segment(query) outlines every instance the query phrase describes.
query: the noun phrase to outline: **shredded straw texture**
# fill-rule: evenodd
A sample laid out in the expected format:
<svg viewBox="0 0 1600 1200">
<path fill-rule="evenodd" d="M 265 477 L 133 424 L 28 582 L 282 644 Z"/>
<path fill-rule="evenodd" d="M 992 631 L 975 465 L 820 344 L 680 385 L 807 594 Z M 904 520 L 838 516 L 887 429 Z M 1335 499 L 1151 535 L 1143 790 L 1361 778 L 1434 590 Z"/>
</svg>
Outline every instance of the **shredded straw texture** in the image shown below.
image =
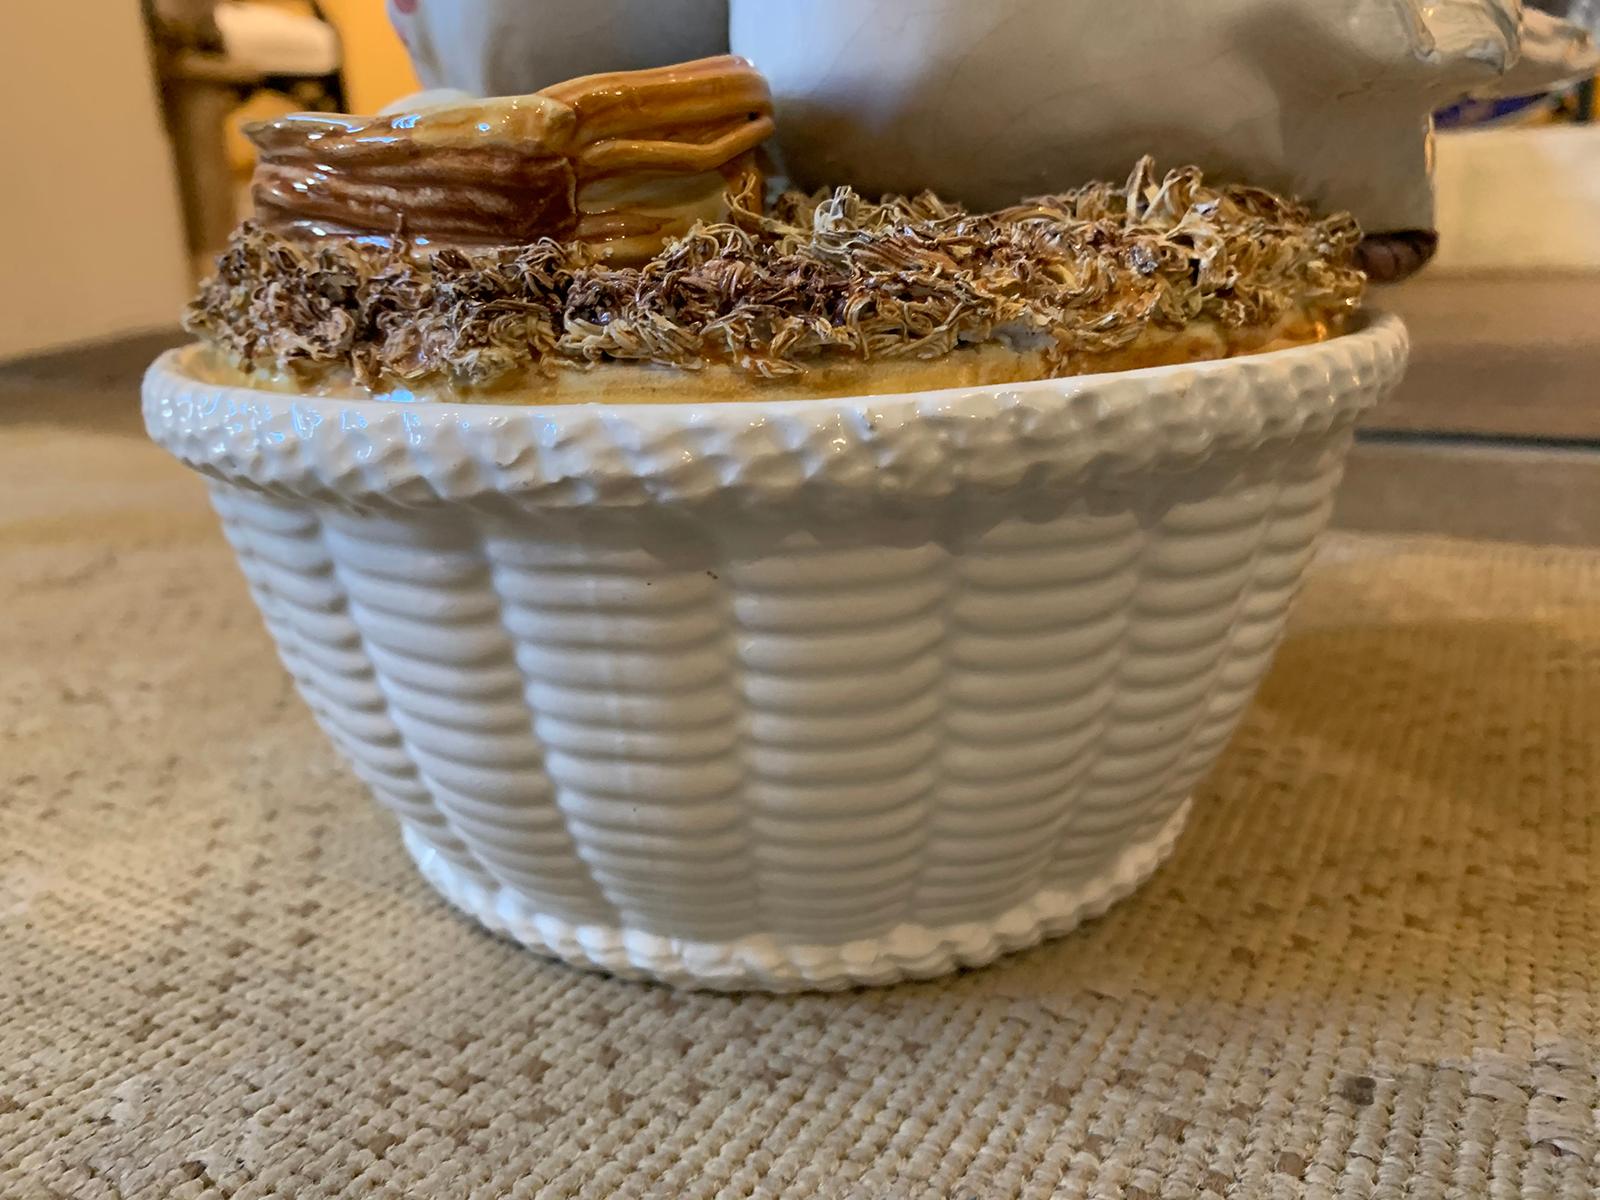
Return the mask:
<svg viewBox="0 0 1600 1200">
<path fill-rule="evenodd" d="M 1246 185 L 1208 186 L 1194 166 L 1158 177 L 1146 158 L 1123 185 L 1096 183 L 993 213 L 975 214 L 928 194 L 871 202 L 850 191 L 782 195 L 767 216 L 739 208 L 728 223 L 699 224 L 640 267 L 610 267 L 587 248 L 551 241 L 489 249 L 424 246 L 401 239 L 296 239 L 243 224 L 187 312 L 187 326 L 242 370 L 311 374 L 344 367 L 366 386 L 439 380 L 482 388 L 516 375 L 618 360 L 694 369 L 721 363 L 761 377 L 793 376 L 822 361 L 938 358 L 962 345 L 993 341 L 1042 351 L 1053 369 L 1066 371 L 1073 356 L 1118 351 L 1152 330 L 1177 331 L 1202 318 L 1226 330 L 1265 329 L 1294 311 L 1334 321 L 1359 305 L 1365 279 L 1353 263 L 1360 230 L 1348 214 L 1319 218 L 1295 201 Z"/>
</svg>

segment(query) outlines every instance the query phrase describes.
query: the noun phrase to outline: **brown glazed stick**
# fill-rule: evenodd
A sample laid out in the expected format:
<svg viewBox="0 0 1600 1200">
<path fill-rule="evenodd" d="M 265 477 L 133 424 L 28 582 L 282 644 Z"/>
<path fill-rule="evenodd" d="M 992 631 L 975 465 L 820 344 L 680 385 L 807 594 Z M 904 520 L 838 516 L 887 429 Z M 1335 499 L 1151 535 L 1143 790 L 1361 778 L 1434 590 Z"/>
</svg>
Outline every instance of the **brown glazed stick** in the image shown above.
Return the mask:
<svg viewBox="0 0 1600 1200">
<path fill-rule="evenodd" d="M 765 80 L 742 58 L 723 56 L 671 67 L 585 77 L 534 94 L 381 117 L 299 115 L 252 127 L 249 134 L 261 154 L 252 188 L 261 222 L 294 236 L 397 235 L 444 243 L 522 245 L 545 237 L 585 242 L 614 263 L 641 261 L 700 219 L 724 219 L 730 208 L 722 192 L 685 189 L 680 181 L 716 172 L 745 208 L 759 202 L 762 180 L 752 152 L 773 133 L 772 106 Z M 580 212 L 580 195 L 593 186 L 614 186 L 618 200 L 604 207 L 604 220 Z"/>
</svg>

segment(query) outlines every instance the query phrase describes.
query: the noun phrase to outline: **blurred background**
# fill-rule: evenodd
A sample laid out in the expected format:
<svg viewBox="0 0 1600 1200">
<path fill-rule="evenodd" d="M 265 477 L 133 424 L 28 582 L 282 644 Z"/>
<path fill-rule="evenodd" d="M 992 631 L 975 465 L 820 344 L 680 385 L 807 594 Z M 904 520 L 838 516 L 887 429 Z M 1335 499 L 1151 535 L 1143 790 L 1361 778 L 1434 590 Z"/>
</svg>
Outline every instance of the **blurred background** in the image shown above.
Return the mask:
<svg viewBox="0 0 1600 1200">
<path fill-rule="evenodd" d="M 81 421 L 138 435 L 135 386 L 153 353 L 180 340 L 175 317 L 230 228 L 247 209 L 251 158 L 241 125 L 292 110 L 371 111 L 419 87 L 381 0 L 140 0 L 102 5 L 29 4 L 8 7 L 11 36 L 0 45 L 0 94 L 13 117 L 2 136 L 14 169 L 0 195 L 0 213 L 13 235 L 0 264 L 0 426 Z M 1400 395 L 1367 423 L 1336 518 L 1348 528 L 1600 545 L 1600 142 L 1594 79 L 1553 94 L 1458 105 L 1439 114 L 1437 147 L 1439 257 L 1422 275 L 1375 298 L 1406 316 L 1415 340 L 1414 368 Z M 1563 12 L 1597 0 L 1549 0 L 1541 6 Z"/>
</svg>

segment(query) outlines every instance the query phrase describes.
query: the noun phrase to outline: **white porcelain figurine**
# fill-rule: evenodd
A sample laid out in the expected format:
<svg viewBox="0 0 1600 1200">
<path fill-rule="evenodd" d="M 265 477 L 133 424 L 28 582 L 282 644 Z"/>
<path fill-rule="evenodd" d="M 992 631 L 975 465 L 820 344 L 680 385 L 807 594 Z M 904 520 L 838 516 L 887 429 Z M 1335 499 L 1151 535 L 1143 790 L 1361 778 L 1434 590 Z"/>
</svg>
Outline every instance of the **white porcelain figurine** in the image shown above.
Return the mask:
<svg viewBox="0 0 1600 1200">
<path fill-rule="evenodd" d="M 1323 208 L 1351 210 L 1370 233 L 1431 230 L 1430 113 L 1463 95 L 1530 92 L 1595 69 L 1597 54 L 1585 31 L 1511 0 L 1140 0 L 731 0 L 668 0 L 390 0 L 424 83 L 482 94 L 523 93 L 584 72 L 650 66 L 731 50 L 751 58 L 773 85 L 785 169 L 802 186 L 847 183 L 867 192 L 928 190 L 988 208 L 1100 177 L 1119 177 L 1144 153 L 1298 194 Z"/>
</svg>

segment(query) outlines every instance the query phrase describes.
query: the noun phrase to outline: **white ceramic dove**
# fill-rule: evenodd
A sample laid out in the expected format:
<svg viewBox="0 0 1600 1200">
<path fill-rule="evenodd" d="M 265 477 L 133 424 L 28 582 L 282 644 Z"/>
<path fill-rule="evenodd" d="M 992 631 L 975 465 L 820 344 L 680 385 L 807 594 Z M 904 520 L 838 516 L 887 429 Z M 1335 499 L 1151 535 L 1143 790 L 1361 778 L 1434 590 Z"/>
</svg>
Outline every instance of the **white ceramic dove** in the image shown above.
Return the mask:
<svg viewBox="0 0 1600 1200">
<path fill-rule="evenodd" d="M 1185 162 L 1355 213 L 1367 230 L 1428 229 L 1432 220 L 1428 138 L 1430 112 L 1470 91 L 1491 85 L 1518 62 L 1522 16 L 1514 0 L 1205 0 L 916 0 L 871 4 L 851 0 L 733 0 L 732 46 L 755 62 L 773 87 L 785 162 L 802 186 L 843 179 L 868 191 L 929 189 L 988 208 L 1091 178 L 1118 177 L 1141 152 L 1164 163 Z M 1578 72 L 1586 65 L 1577 55 L 1557 64 L 1524 63 L 1523 86 Z"/>
<path fill-rule="evenodd" d="M 725 0 L 390 0 L 424 82 L 484 94 L 521 93 L 587 72 L 659 65 L 731 49 L 752 59 L 773 85 L 784 166 L 803 187 L 845 183 L 867 192 L 928 190 L 988 208 L 1098 178 L 1121 177 L 1142 153 L 1296 194 L 1325 209 L 1347 209 L 1374 233 L 1431 229 L 1430 112 L 1468 93 L 1536 89 L 1595 68 L 1588 36 L 1514 0 L 1102 0 L 732 0 L 731 16 Z"/>
<path fill-rule="evenodd" d="M 726 0 L 389 0 L 391 17 L 425 87 L 459 89 L 476 96 L 525 94 L 582 75 L 661 66 L 727 52 L 728 12 Z"/>
</svg>

